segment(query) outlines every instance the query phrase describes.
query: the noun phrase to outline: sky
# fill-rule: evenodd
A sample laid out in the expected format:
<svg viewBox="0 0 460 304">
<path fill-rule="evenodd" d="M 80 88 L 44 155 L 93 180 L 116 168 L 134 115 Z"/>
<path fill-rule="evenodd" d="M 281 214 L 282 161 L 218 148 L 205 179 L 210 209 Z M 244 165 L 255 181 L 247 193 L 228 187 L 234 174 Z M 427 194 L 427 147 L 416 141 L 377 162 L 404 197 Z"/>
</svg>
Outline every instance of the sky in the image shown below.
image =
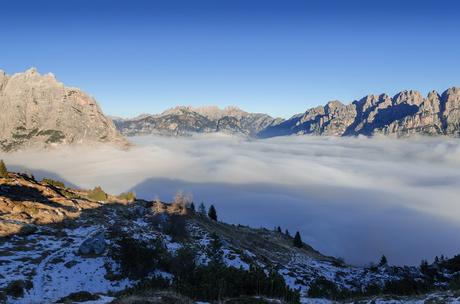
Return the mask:
<svg viewBox="0 0 460 304">
<path fill-rule="evenodd" d="M 408 0 L 367 1 L 226 0 L 111 1 L 107 0 L 19 0 L 0 2 L 0 68 L 11 74 L 36 66 L 41 73 L 53 72 L 66 85 L 77 86 L 95 97 L 107 114 L 128 117 L 143 113 L 156 113 L 177 105 L 215 105 L 222 106 L 235 105 L 252 112 L 262 112 L 286 118 L 312 107 L 336 99 L 346 103 L 370 93 L 379 94 L 385 92 L 391 95 L 405 89 L 416 89 L 424 94 L 433 89 L 440 91 L 460 84 L 460 15 L 460 2 L 451 0 L 416 1 Z"/>
</svg>

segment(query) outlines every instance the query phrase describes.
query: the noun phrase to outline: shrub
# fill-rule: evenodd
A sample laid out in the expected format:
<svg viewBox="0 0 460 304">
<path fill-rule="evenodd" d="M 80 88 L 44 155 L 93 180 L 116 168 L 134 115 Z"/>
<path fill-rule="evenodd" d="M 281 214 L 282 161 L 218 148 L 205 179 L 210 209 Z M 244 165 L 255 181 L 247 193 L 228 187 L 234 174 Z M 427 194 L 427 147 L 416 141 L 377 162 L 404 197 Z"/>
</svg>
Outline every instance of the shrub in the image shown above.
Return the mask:
<svg viewBox="0 0 460 304">
<path fill-rule="evenodd" d="M 170 235 L 173 241 L 182 241 L 188 238 L 188 232 L 186 228 L 186 222 L 184 216 L 178 215 L 174 215 L 174 214 L 168 216 L 168 220 L 164 225 L 164 232 L 169 235 Z"/>
<path fill-rule="evenodd" d="M 66 303 L 83 302 L 90 301 L 94 301 L 99 299 L 99 295 L 94 295 L 89 292 L 85 291 L 78 291 L 80 292 L 76 292 L 72 293 L 65 297 L 60 299 L 58 302 L 61 303 L 61 302 Z"/>
<path fill-rule="evenodd" d="M 118 198 L 123 200 L 130 201 L 134 201 L 136 198 L 135 193 L 131 191 L 130 192 L 122 193 L 118 196 Z"/>
<path fill-rule="evenodd" d="M 169 267 L 171 257 L 164 244 L 161 239 L 157 239 L 152 248 L 145 242 L 127 236 L 123 236 L 116 242 L 116 246 L 112 247 L 112 257 L 120 264 L 123 275 L 133 279 L 140 279 L 146 276 L 157 268 L 162 269 L 168 269 Z"/>
<path fill-rule="evenodd" d="M 337 295 L 338 295 L 339 291 L 336 285 L 332 282 L 323 277 L 320 277 L 311 283 L 308 293 L 309 298 L 310 297 L 317 298 L 323 298 L 336 299 Z"/>
<path fill-rule="evenodd" d="M 92 200 L 99 201 L 103 201 L 107 200 L 107 195 L 102 189 L 100 186 L 98 186 L 96 187 L 88 193 L 88 198 Z"/>
<path fill-rule="evenodd" d="M 0 160 L 0 177 L 5 178 L 9 177 L 8 176 L 8 172 L 5 164 L 3 160 Z"/>
<path fill-rule="evenodd" d="M 18 298 L 23 296 L 24 294 L 24 290 L 27 288 L 32 288 L 30 280 L 28 283 L 27 281 L 27 283 L 22 280 L 17 280 L 10 282 L 6 288 L 6 294 L 13 297 Z"/>
<path fill-rule="evenodd" d="M 63 182 L 55 180 L 48 178 L 43 178 L 42 183 L 43 183 L 54 186 L 54 187 L 63 188 L 63 189 L 65 188 L 65 184 Z"/>
<path fill-rule="evenodd" d="M 414 278 L 403 278 L 403 279 L 388 281 L 385 284 L 383 291 L 385 294 L 402 295 L 409 295 L 420 294 L 428 292 L 432 288 L 429 284 L 423 281 L 412 279 Z"/>
<path fill-rule="evenodd" d="M 454 276 L 450 281 L 449 284 L 449 288 L 452 290 L 460 290 L 460 275 L 458 275 Z"/>
</svg>

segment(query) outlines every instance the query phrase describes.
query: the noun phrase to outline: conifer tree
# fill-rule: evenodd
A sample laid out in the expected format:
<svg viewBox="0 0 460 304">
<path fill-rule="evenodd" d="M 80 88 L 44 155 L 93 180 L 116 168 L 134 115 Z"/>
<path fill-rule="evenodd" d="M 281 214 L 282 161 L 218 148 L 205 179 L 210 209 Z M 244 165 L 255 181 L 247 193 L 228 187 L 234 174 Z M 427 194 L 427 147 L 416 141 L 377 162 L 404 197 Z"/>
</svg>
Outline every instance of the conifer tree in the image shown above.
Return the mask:
<svg viewBox="0 0 460 304">
<path fill-rule="evenodd" d="M 201 215 L 205 216 L 206 214 L 206 208 L 203 202 L 201 202 L 199 206 L 198 211 Z"/>
<path fill-rule="evenodd" d="M 378 267 L 379 265 L 379 267 L 387 265 L 388 263 L 387 259 L 385 255 L 382 255 L 381 259 L 380 260 Z"/>
<path fill-rule="evenodd" d="M 4 164 L 3 160 L 0 160 L 0 177 L 4 178 L 8 177 L 8 173 L 5 163 Z"/>
<path fill-rule="evenodd" d="M 191 202 L 189 206 L 190 211 L 193 213 L 195 213 L 195 206 L 193 202 Z"/>
<path fill-rule="evenodd" d="M 288 229 L 285 230 L 285 235 L 290 237 L 290 231 L 289 233 Z"/>
<path fill-rule="evenodd" d="M 280 233 L 282 233 L 281 227 L 279 225 L 277 228 L 277 232 Z"/>
<path fill-rule="evenodd" d="M 209 218 L 215 221 L 217 221 L 217 213 L 215 208 L 212 204 L 209 209 L 208 214 Z"/>
<path fill-rule="evenodd" d="M 294 237 L 293 244 L 296 247 L 301 248 L 303 243 L 302 242 L 301 237 L 299 231 L 297 231 Z"/>
</svg>

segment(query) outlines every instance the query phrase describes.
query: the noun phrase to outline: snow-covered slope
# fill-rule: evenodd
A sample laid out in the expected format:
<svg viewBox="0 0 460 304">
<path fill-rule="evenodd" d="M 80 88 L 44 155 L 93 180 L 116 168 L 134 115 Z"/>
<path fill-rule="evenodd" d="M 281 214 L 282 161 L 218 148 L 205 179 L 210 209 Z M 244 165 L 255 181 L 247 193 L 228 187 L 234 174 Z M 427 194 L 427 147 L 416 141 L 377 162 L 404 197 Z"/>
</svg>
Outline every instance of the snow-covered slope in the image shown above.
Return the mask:
<svg viewBox="0 0 460 304">
<path fill-rule="evenodd" d="M 347 301 L 359 297 L 366 303 L 401 303 L 396 301 L 417 303 L 429 297 L 455 302 L 459 295 L 447 290 L 458 286 L 459 264 L 456 258 L 441 260 L 422 269 L 418 267 L 398 267 L 385 265 L 369 267 L 355 267 L 335 258 L 323 255 L 306 244 L 300 248 L 293 246 L 293 238 L 281 232 L 233 225 L 212 220 L 206 215 L 195 211 L 184 201 L 170 204 L 138 200 L 131 203 L 111 197 L 111 201 L 95 202 L 88 198 L 83 190 L 78 191 L 40 183 L 21 175 L 10 174 L 9 178 L 0 178 L 0 204 L 22 204 L 19 197 L 11 195 L 12 186 L 35 188 L 58 210 L 73 202 L 79 212 L 78 216 L 60 218 L 52 217 L 53 221 L 41 223 L 34 221 L 34 217 L 50 211 L 40 196 L 26 198 L 29 204 L 27 209 L 8 209 L 11 217 L 23 229 L 13 230 L 0 240 L 0 302 L 11 303 L 53 303 L 69 295 L 82 292 L 104 296 L 104 301 L 125 296 L 124 290 L 131 287 L 130 296 L 138 290 L 145 280 L 161 280 L 173 288 L 178 281 L 173 260 L 187 249 L 193 251 L 195 267 L 214 265 L 217 251 L 225 269 L 234 269 L 239 276 L 254 271 L 255 267 L 262 270 L 266 275 L 275 272 L 293 292 L 299 292 L 301 303 L 327 303 L 333 300 Z M 158 266 L 141 277 L 136 277 L 127 272 L 122 258 L 118 254 L 127 238 L 137 244 L 144 244 L 142 250 L 162 247 L 162 261 L 159 254 L 152 257 Z M 391 298 L 381 295 L 389 292 L 422 290 L 432 294 L 417 297 Z M 2 214 L 0 221 L 6 221 L 8 216 Z M 70 198 L 60 196 L 64 191 Z M 84 209 L 84 200 L 90 207 Z M 168 260 L 169 266 L 162 265 Z"/>
</svg>

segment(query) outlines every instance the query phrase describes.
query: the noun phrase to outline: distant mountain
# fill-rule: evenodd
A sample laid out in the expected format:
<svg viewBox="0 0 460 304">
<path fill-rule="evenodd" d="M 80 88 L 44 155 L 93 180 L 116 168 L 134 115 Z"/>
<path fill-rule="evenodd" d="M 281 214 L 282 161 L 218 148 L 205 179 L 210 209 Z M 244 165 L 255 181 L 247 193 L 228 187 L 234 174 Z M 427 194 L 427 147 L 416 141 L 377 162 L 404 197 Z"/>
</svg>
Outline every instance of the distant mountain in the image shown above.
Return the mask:
<svg viewBox="0 0 460 304">
<path fill-rule="evenodd" d="M 269 137 L 296 134 L 305 134 L 339 136 L 362 135 L 369 136 L 379 134 L 398 136 L 408 136 L 416 134 L 425 135 L 445 135 L 455 137 L 460 137 L 460 88 L 453 87 L 440 94 L 435 91 L 430 92 L 425 99 L 418 91 L 403 91 L 392 97 L 386 94 L 376 95 L 369 95 L 346 106 L 338 101 L 332 101 L 323 106 L 319 106 L 308 110 L 302 114 L 298 114 L 287 120 L 274 126 L 269 126 L 259 133 L 258 137 Z"/>
<path fill-rule="evenodd" d="M 266 114 L 254 113 L 249 113 L 235 107 L 230 107 L 223 109 L 214 106 L 197 108 L 182 106 L 167 110 L 161 114 L 153 115 L 142 115 L 132 119 L 124 119 L 114 118 L 113 120 L 118 130 L 123 134 L 128 136 L 154 134 L 169 135 L 189 135 L 195 133 L 208 133 L 221 132 L 233 134 L 241 134 L 249 136 L 255 136 L 261 131 L 270 126 L 274 126 L 283 121 L 282 119 L 272 117 Z"/>
<path fill-rule="evenodd" d="M 44 147 L 62 144 L 69 144 L 95 142 L 115 143 L 125 145 L 126 141 L 118 132 L 110 119 L 106 118 L 95 100 L 87 94 L 76 88 L 65 87 L 62 83 L 58 82 L 53 74 L 40 75 L 36 69 L 32 68 L 23 73 L 18 73 L 11 76 L 0 70 L 0 150 L 9 151 L 16 150 L 26 147 Z"/>
</svg>

